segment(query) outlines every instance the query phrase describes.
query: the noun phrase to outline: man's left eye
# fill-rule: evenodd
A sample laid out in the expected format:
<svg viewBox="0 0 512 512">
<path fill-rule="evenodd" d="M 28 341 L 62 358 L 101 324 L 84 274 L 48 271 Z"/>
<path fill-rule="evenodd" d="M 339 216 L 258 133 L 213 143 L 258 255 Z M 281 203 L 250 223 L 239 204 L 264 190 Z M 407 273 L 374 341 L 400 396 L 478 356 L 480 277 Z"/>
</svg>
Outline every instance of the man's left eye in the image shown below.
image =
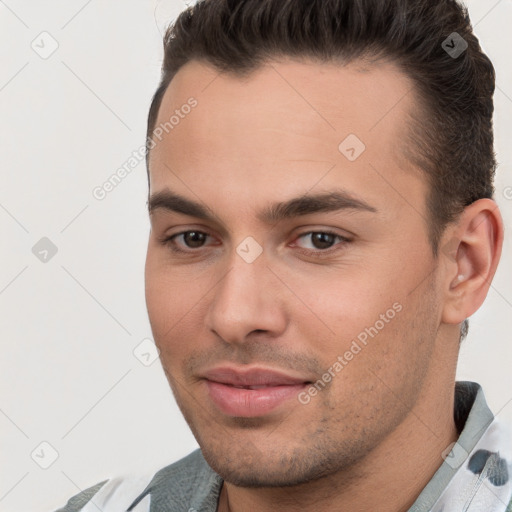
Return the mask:
<svg viewBox="0 0 512 512">
<path fill-rule="evenodd" d="M 327 231 L 312 231 L 310 232 L 304 233 L 298 236 L 298 239 L 301 239 L 309 237 L 310 239 L 310 247 L 305 248 L 310 249 L 316 251 L 322 251 L 330 249 L 334 244 L 337 239 L 343 242 L 347 242 L 351 241 L 347 238 L 335 233 Z"/>
</svg>

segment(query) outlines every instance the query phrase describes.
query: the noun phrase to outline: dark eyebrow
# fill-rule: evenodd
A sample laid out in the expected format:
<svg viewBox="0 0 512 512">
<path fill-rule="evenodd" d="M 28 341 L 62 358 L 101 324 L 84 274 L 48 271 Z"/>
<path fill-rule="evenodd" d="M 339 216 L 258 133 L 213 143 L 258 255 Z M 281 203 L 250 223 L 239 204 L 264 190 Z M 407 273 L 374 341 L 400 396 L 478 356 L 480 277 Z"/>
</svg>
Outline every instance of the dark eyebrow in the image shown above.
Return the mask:
<svg viewBox="0 0 512 512">
<path fill-rule="evenodd" d="M 282 220 L 316 213 L 343 210 L 351 210 L 366 211 L 376 213 L 378 210 L 364 201 L 354 197 L 344 190 L 337 190 L 313 195 L 305 195 L 269 205 L 258 213 L 257 217 L 262 223 L 272 224 Z M 148 210 L 150 214 L 159 209 L 172 211 L 205 220 L 216 221 L 215 216 L 210 213 L 207 208 L 198 202 L 191 200 L 167 189 L 151 195 L 148 201 Z"/>
<path fill-rule="evenodd" d="M 312 195 L 305 195 L 282 202 L 269 205 L 262 211 L 258 213 L 258 219 L 263 222 L 271 224 L 286 219 L 322 212 L 332 212 L 340 210 L 346 210 L 367 211 L 376 213 L 377 209 L 360 199 L 354 197 L 346 191 L 339 190 L 324 193 L 320 193 Z"/>
</svg>

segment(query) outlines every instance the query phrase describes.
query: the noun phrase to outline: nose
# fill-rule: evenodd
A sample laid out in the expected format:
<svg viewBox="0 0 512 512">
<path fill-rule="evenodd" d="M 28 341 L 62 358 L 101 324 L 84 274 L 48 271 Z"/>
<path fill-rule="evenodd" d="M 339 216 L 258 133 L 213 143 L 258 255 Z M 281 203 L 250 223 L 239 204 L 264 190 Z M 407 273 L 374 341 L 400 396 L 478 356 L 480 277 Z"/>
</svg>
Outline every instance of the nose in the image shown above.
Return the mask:
<svg viewBox="0 0 512 512">
<path fill-rule="evenodd" d="M 230 266 L 213 291 L 213 296 L 207 310 L 205 318 L 206 327 L 217 334 L 226 342 L 232 344 L 243 344 L 248 338 L 251 333 L 266 333 L 265 338 L 277 337 L 285 330 L 287 321 L 285 309 L 280 301 L 283 294 L 279 293 L 279 282 L 268 267 L 263 254 L 252 263 L 248 263 L 235 253 Z"/>
</svg>

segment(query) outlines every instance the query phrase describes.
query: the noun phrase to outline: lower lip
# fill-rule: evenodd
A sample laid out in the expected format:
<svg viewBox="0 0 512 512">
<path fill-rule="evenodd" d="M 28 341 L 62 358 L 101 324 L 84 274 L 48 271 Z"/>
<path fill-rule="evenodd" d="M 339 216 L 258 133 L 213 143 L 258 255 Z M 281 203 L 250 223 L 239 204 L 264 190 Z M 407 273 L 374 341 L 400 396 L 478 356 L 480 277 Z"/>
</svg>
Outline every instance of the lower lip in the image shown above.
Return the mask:
<svg viewBox="0 0 512 512">
<path fill-rule="evenodd" d="M 207 380 L 206 382 L 210 398 L 219 409 L 226 415 L 237 417 L 258 417 L 266 414 L 272 411 L 285 402 L 296 397 L 306 386 L 306 384 L 286 385 L 267 387 L 253 390 L 237 388 L 233 386 L 223 384 Z"/>
</svg>

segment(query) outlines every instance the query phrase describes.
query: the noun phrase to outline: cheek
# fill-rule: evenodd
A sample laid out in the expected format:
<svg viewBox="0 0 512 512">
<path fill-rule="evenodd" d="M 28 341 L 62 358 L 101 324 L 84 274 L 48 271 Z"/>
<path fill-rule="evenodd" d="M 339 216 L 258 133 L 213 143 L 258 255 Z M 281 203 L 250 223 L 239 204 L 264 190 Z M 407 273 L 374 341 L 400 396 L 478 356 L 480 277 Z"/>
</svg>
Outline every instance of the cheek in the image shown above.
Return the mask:
<svg viewBox="0 0 512 512">
<path fill-rule="evenodd" d="M 179 285 L 172 270 L 165 267 L 157 256 L 152 251 L 148 251 L 146 262 L 145 275 L 145 297 L 148 314 L 156 344 L 161 344 L 164 339 L 172 335 L 173 327 L 185 314 L 187 307 L 189 308 L 187 298 L 184 294 L 183 286 Z"/>
<path fill-rule="evenodd" d="M 331 280 L 322 287 L 324 293 L 310 293 L 304 297 L 304 301 L 317 315 L 312 317 L 311 312 L 302 313 L 296 308 L 294 316 L 299 325 L 303 342 L 308 344 L 310 351 L 317 354 L 325 371 L 335 375 L 332 379 L 333 395 L 329 394 L 329 400 L 346 399 L 348 394 L 357 390 L 364 393 L 381 385 L 379 377 L 393 389 L 401 386 L 401 379 L 407 381 L 407 385 L 414 386 L 415 379 L 424 373 L 435 335 L 436 314 L 432 312 L 431 304 L 435 297 L 425 284 L 415 294 L 410 294 L 411 286 L 408 278 L 403 274 L 401 280 L 389 272 L 386 279 L 379 275 L 367 273 L 356 278 Z M 315 280 L 317 291 L 322 280 Z"/>
<path fill-rule="evenodd" d="M 203 327 L 202 317 L 206 303 L 205 291 L 212 286 L 205 281 L 204 276 L 199 279 L 189 275 L 182 270 L 173 268 L 164 262 L 160 256 L 148 251 L 145 272 L 145 295 L 148 314 L 154 340 L 160 351 L 162 359 L 168 369 L 172 364 L 177 363 L 198 346 L 202 337 L 199 332 Z"/>
<path fill-rule="evenodd" d="M 309 333 L 307 337 L 313 342 L 320 336 L 325 340 L 324 351 L 334 353 L 342 353 L 349 348 L 352 340 L 359 338 L 362 342 L 369 337 L 368 330 L 375 334 L 375 324 L 380 337 L 393 324 L 397 324 L 397 318 L 400 314 L 399 310 L 403 309 L 403 300 L 400 300 L 400 294 L 394 290 L 397 288 L 389 283 L 377 280 L 377 276 L 373 276 L 368 273 L 359 273 L 360 275 L 349 275 L 348 272 L 335 277 L 331 276 L 326 277 L 314 276 L 309 277 L 300 284 L 304 293 L 299 292 L 304 303 L 308 305 L 308 311 L 304 310 L 304 306 L 300 303 L 295 310 L 295 319 L 301 326 L 301 330 L 305 330 Z"/>
</svg>

